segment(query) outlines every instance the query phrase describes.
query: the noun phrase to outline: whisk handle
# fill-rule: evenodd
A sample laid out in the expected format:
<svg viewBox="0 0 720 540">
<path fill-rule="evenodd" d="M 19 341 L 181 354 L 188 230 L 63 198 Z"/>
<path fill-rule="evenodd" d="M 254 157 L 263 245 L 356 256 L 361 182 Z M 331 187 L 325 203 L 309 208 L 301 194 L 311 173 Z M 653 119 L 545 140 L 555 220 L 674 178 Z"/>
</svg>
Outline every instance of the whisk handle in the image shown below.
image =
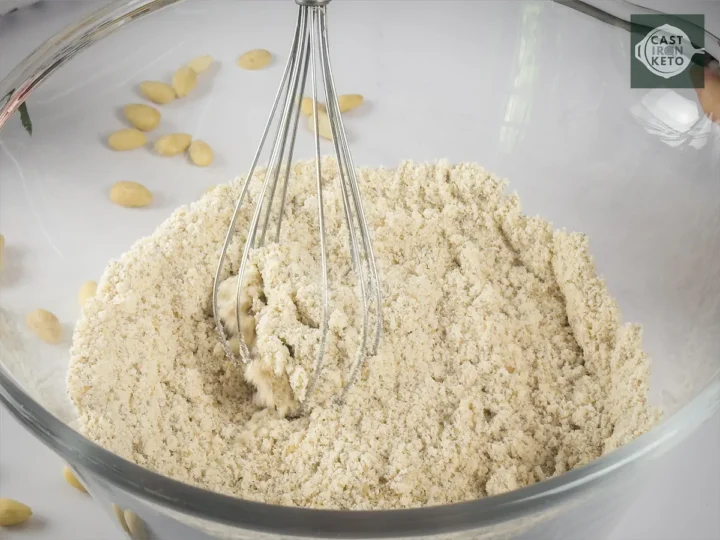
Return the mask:
<svg viewBox="0 0 720 540">
<path fill-rule="evenodd" d="M 297 4 L 301 6 L 314 7 L 318 7 L 325 6 L 330 3 L 331 0 L 295 0 Z"/>
</svg>

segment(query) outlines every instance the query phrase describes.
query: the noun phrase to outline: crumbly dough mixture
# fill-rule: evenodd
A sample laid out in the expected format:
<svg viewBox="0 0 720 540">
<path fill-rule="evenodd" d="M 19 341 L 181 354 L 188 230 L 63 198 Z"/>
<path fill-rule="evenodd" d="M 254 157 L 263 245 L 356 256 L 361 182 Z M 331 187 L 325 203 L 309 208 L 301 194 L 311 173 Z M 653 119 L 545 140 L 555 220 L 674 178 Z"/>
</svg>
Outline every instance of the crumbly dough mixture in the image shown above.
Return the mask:
<svg viewBox="0 0 720 540">
<path fill-rule="evenodd" d="M 282 242 L 254 252 L 250 265 L 251 287 L 242 307 L 254 320 L 257 357 L 245 370 L 225 358 L 212 319 L 211 290 L 218 253 L 242 182 L 220 186 L 194 204 L 178 209 L 151 237 L 140 240 L 118 261 L 111 262 L 76 327 L 68 383 L 69 393 L 79 413 L 82 432 L 111 451 L 158 472 L 201 487 L 254 500 L 286 505 L 350 509 L 388 509 L 457 502 L 501 493 L 557 475 L 588 462 L 646 432 L 660 415 L 647 401 L 649 362 L 642 350 L 640 327 L 621 323 L 619 309 L 595 271 L 584 235 L 554 230 L 548 221 L 523 215 L 517 197 L 504 194 L 505 183 L 475 164 L 402 164 L 396 169 L 360 169 L 359 176 L 382 280 L 384 332 L 378 355 L 369 359 L 343 408 L 332 400 L 345 381 L 359 337 L 355 277 L 350 268 L 341 198 L 335 190 L 336 162 L 323 159 L 331 286 L 331 308 L 326 366 L 308 414 L 296 419 L 285 417 L 288 402 L 302 397 L 318 341 L 320 290 L 314 163 L 300 162 L 292 168 Z M 235 276 L 252 205 L 244 205 L 226 276 Z M 253 200 L 259 189 L 261 170 L 249 191 Z"/>
</svg>

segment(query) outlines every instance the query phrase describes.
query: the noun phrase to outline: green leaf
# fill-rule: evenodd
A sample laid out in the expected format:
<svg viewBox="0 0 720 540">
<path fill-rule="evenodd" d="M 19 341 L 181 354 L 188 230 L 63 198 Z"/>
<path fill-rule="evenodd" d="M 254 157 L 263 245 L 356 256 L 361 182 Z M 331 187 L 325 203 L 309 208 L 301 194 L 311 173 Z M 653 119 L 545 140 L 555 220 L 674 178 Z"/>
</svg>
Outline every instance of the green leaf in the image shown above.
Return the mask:
<svg viewBox="0 0 720 540">
<path fill-rule="evenodd" d="M 32 126 L 32 122 L 30 118 L 26 103 L 24 102 L 20 105 L 19 109 L 21 121 L 23 126 L 30 136 L 32 136 L 32 132 L 33 130 Z"/>
<path fill-rule="evenodd" d="M 30 118 L 27 106 L 25 102 L 20 105 L 19 109 L 21 121 L 24 128 L 30 136 L 32 134 L 33 128 L 31 118 Z M 0 99 L 0 104 L 1 102 L 3 106 L 8 101 L 10 97 L 15 91 L 15 89 L 11 89 L 7 94 Z"/>
<path fill-rule="evenodd" d="M 3 105 L 7 102 L 12 94 L 15 90 L 13 89 L 11 89 L 2 99 Z"/>
</svg>

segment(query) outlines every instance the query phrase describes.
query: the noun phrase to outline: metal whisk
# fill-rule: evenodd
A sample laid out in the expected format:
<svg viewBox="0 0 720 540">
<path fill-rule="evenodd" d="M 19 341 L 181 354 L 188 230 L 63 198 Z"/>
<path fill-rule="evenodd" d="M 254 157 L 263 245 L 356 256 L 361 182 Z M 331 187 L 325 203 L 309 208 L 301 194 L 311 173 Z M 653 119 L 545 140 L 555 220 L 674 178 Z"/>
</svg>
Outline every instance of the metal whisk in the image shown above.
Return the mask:
<svg viewBox="0 0 720 540">
<path fill-rule="evenodd" d="M 330 62 L 327 29 L 327 6 L 331 0 L 295 0 L 299 7 L 297 24 L 288 61 L 267 123 L 230 223 L 216 272 L 213 290 L 213 306 L 215 322 L 227 355 L 235 359 L 218 312 L 218 291 L 229 245 L 235 234 L 237 217 L 247 195 L 248 188 L 272 127 L 277 122 L 277 128 L 260 194 L 256 201 L 240 264 L 236 294 L 236 312 L 241 361 L 246 364 L 251 360 L 251 354 L 242 332 L 240 301 L 250 251 L 265 245 L 279 181 L 282 175 L 277 222 L 273 241 L 279 242 L 290 170 L 299 120 L 301 103 L 309 69 L 313 103 L 318 104 L 318 76 L 322 80 L 339 172 L 338 176 L 349 239 L 349 246 L 352 264 L 357 277 L 363 316 L 360 341 L 350 374 L 339 398 L 341 403 L 355 381 L 368 355 L 376 355 L 381 333 L 381 300 L 378 274 L 355 171 L 341 116 Z M 322 290 L 322 319 L 320 325 L 320 344 L 305 395 L 306 403 L 312 393 L 323 365 L 328 325 L 329 284 L 320 153 L 319 107 L 313 106 L 316 187 L 317 191 Z M 370 339 L 370 316 L 373 303 L 375 307 L 374 336 Z"/>
</svg>

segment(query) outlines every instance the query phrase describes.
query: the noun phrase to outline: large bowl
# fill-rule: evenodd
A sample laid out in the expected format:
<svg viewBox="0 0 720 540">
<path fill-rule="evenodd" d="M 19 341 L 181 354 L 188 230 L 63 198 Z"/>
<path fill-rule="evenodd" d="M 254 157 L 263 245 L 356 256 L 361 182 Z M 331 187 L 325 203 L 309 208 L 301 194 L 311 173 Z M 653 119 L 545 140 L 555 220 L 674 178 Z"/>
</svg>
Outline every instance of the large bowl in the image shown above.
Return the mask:
<svg viewBox="0 0 720 540">
<path fill-rule="evenodd" d="M 652 399 L 666 410 L 663 422 L 646 435 L 588 465 L 530 487 L 469 503 L 411 510 L 372 512 L 323 511 L 272 506 L 214 494 L 161 476 L 113 455 L 74 430 L 75 413 L 63 391 L 68 348 L 40 345 L 24 328 L 25 313 L 39 305 L 54 311 L 69 328 L 77 318 L 76 291 L 86 279 L 97 279 L 107 262 L 125 252 L 136 239 L 149 233 L 177 207 L 197 199 L 209 185 L 227 181 L 248 168 L 278 83 L 297 11 L 291 2 L 132 0 L 111 5 L 49 40 L 0 83 L 0 95 L 16 89 L 0 113 L 0 229 L 8 239 L 2 281 L 0 398 L 19 421 L 72 466 L 104 510 L 127 509 L 144 522 L 144 536 L 169 539 L 310 537 L 315 538 L 577 538 L 600 537 L 652 470 L 652 458 L 682 440 L 718 408 L 720 401 L 720 181 L 720 127 L 705 116 L 694 90 L 630 89 L 630 49 L 628 25 L 584 4 L 543 2 L 335 2 L 328 8 L 335 74 L 341 92 L 362 92 L 370 104 L 348 124 L 355 161 L 361 165 L 394 165 L 402 159 L 476 161 L 510 180 L 529 213 L 549 217 L 556 226 L 587 232 L 598 267 L 627 318 L 645 325 L 644 343 L 653 360 Z M 112 153 L 101 140 L 120 125 L 117 107 L 137 100 L 137 82 L 166 77 L 191 58 L 207 52 L 222 62 L 189 100 L 166 108 L 164 129 L 179 126 L 212 143 L 219 158 L 210 169 L 193 168 L 181 159 L 161 160 L 146 152 Z M 156 205 L 140 212 L 112 206 L 106 192 L 117 180 L 138 180 L 156 192 Z M 258 47 L 271 49 L 279 59 L 270 69 L 250 75 L 233 65 L 239 52 Z M 13 112 L 27 96 L 34 131 L 30 138 Z M 311 137 L 299 137 L 297 158 L 312 156 Z M 719 48 L 708 34 L 708 52 Z"/>
</svg>

